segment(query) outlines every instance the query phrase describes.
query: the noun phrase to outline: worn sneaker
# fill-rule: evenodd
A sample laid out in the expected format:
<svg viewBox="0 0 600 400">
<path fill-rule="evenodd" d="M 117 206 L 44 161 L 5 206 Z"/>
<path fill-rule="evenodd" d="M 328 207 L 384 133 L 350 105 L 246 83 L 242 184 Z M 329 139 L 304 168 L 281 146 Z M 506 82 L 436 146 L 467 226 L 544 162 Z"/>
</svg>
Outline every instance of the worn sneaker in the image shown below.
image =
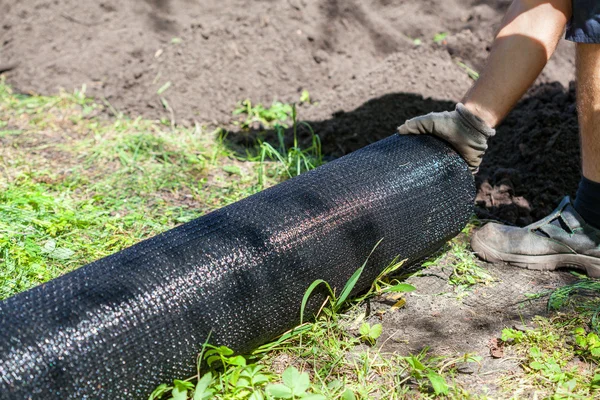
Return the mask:
<svg viewBox="0 0 600 400">
<path fill-rule="evenodd" d="M 472 247 L 476 254 L 483 259 L 490 262 L 506 262 L 523 268 L 539 270 L 554 270 L 561 267 L 570 267 L 583 270 L 591 277 L 600 278 L 600 230 L 593 227 L 586 223 L 576 211 L 570 201 L 569 197 L 565 197 L 557 209 L 548 216 L 540 221 L 523 228 L 502 225 L 497 223 L 488 223 L 475 233 L 471 241 Z"/>
</svg>

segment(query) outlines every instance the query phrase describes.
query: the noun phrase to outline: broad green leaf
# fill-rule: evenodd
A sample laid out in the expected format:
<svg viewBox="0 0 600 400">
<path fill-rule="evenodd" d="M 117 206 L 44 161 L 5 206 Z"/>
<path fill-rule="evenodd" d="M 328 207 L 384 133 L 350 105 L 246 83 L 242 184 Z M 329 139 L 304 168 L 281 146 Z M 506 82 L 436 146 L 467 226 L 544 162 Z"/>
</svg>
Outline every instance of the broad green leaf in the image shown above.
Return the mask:
<svg viewBox="0 0 600 400">
<path fill-rule="evenodd" d="M 359 334 L 360 332 L 361 336 L 368 336 L 371 328 L 369 323 L 365 322 L 363 323 L 362 323 L 359 329 Z"/>
<path fill-rule="evenodd" d="M 207 362 L 207 363 L 210 367 L 214 363 L 221 360 L 221 357 L 216 355 L 205 358 Z"/>
<path fill-rule="evenodd" d="M 235 356 L 237 357 L 232 357 L 227 359 L 227 363 L 231 365 L 235 365 L 243 367 L 247 366 L 246 365 L 246 361 L 244 357 L 242 356 Z"/>
<path fill-rule="evenodd" d="M 292 390 L 292 395 L 299 396 L 305 393 L 310 386 L 310 379 L 307 373 L 300 373 L 297 368 L 293 367 L 288 367 L 282 374 L 283 383 Z"/>
<path fill-rule="evenodd" d="M 269 381 L 268 377 L 265 375 L 261 374 L 257 374 L 251 378 L 251 382 L 253 386 L 256 386 Z"/>
<path fill-rule="evenodd" d="M 538 361 L 534 361 L 529 364 L 530 368 L 534 369 L 535 370 L 539 370 L 543 369 L 544 365 L 540 362 Z"/>
<path fill-rule="evenodd" d="M 248 400 L 264 400 L 264 398 L 263 394 L 259 391 L 255 390 L 249 397 Z"/>
<path fill-rule="evenodd" d="M 349 389 L 346 389 L 342 395 L 342 400 L 356 400 L 356 397 L 353 391 Z"/>
<path fill-rule="evenodd" d="M 197 382 L 194 393 L 193 400 L 203 400 L 207 398 L 212 395 L 212 392 L 208 391 L 208 387 L 209 387 L 211 383 L 213 378 L 212 373 L 208 372 Z"/>
<path fill-rule="evenodd" d="M 574 378 L 564 383 L 564 385 L 568 390 L 570 392 L 574 391 L 575 388 L 577 384 L 576 378 L 575 380 Z"/>
<path fill-rule="evenodd" d="M 179 386 L 175 386 L 173 390 L 172 391 L 172 396 L 171 400 L 187 400 L 188 395 L 187 397 L 188 391 L 184 388 L 186 387 Z"/>
<path fill-rule="evenodd" d="M 229 356 L 234 354 L 234 351 L 226 346 L 220 346 L 219 345 L 218 350 L 222 355 Z"/>
<path fill-rule="evenodd" d="M 369 336 L 373 339 L 376 339 L 380 337 L 382 333 L 382 325 L 380 324 L 376 324 L 370 328 Z"/>
<path fill-rule="evenodd" d="M 292 390 L 292 389 L 287 386 L 283 384 L 271 384 L 266 387 L 266 389 L 267 393 L 273 397 L 281 399 L 289 399 L 293 397 Z"/>
<path fill-rule="evenodd" d="M 427 376 L 432 385 L 434 392 L 438 395 L 444 394 L 448 394 L 449 390 L 448 386 L 445 379 L 441 375 L 431 369 L 427 374 Z"/>
<path fill-rule="evenodd" d="M 413 369 L 418 370 L 416 371 L 421 371 L 425 370 L 425 366 L 414 356 L 412 356 L 405 358 L 405 359 Z"/>
</svg>

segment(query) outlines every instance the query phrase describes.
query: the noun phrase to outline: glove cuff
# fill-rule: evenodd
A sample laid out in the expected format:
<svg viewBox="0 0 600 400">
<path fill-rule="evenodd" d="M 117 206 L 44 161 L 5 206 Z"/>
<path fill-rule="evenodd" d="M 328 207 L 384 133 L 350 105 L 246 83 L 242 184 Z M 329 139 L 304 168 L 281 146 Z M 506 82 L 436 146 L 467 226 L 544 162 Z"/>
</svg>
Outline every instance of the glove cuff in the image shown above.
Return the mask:
<svg viewBox="0 0 600 400">
<path fill-rule="evenodd" d="M 489 127 L 483 120 L 471 112 L 461 103 L 457 103 L 455 110 L 462 120 L 470 126 L 482 134 L 487 138 L 494 136 L 496 132 L 493 128 Z"/>
</svg>

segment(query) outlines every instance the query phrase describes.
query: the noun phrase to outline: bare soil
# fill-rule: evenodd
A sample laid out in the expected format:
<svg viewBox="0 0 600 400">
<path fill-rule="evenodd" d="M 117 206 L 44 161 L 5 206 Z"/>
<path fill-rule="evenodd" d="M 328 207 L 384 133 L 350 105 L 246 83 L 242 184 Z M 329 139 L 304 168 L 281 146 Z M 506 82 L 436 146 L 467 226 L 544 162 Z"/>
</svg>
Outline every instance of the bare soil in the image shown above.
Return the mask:
<svg viewBox="0 0 600 400">
<path fill-rule="evenodd" d="M 154 118 L 171 116 L 160 101 L 163 97 L 172 109 L 178 124 L 196 123 L 229 127 L 231 146 L 245 145 L 259 132 L 239 132 L 231 126 L 233 108 L 244 98 L 267 104 L 276 99 L 287 102 L 298 101 L 301 91 L 308 90 L 318 105 L 302 106 L 299 114 L 321 138 L 328 157 L 338 157 L 393 133 L 404 120 L 424 113 L 451 109 L 473 82 L 459 62 L 481 71 L 493 35 L 510 0 L 200 0 L 63 0 L 0 1 L 0 71 L 18 91 L 51 94 L 62 88 L 71 91 L 86 86 L 88 94 L 106 101 L 120 112 Z M 567 194 L 574 195 L 579 177 L 579 150 L 574 88 L 568 86 L 574 77 L 573 46 L 563 41 L 536 85 L 499 128 L 478 177 L 478 215 L 523 226 L 545 215 Z M 514 305 L 523 294 L 563 284 L 571 279 L 569 274 L 531 272 L 509 267 L 485 265 L 499 280 L 494 286 L 482 288 L 462 301 L 455 300 L 442 270 L 414 282 L 420 291 L 410 297 L 407 308 L 383 321 L 387 332 L 398 332 L 394 337 L 408 342 L 387 341 L 395 349 L 407 353 L 428 345 L 440 350 L 476 351 L 485 356 L 491 370 L 515 367 L 494 364 L 486 349 L 488 340 L 499 335 L 501 328 L 545 312 L 543 304 Z M 432 38 L 441 31 L 450 34 L 437 44 Z"/>
</svg>

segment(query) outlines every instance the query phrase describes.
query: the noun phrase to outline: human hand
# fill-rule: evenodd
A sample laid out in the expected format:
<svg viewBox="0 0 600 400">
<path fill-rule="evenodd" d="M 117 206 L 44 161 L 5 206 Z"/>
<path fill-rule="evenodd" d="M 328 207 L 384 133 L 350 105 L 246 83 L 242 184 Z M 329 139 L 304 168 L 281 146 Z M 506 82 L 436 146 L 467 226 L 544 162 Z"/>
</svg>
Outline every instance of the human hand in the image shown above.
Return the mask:
<svg viewBox="0 0 600 400">
<path fill-rule="evenodd" d="M 458 103 L 455 110 L 451 112 L 446 112 L 432 113 L 414 118 L 407 121 L 398 128 L 398 132 L 403 135 L 412 134 L 430 134 L 439 137 L 447 142 L 464 158 L 473 174 L 477 173 L 483 157 L 488 147 L 487 140 L 491 137 L 495 135 L 495 130 L 491 128 L 481 119 L 466 109 L 463 104 Z"/>
</svg>

